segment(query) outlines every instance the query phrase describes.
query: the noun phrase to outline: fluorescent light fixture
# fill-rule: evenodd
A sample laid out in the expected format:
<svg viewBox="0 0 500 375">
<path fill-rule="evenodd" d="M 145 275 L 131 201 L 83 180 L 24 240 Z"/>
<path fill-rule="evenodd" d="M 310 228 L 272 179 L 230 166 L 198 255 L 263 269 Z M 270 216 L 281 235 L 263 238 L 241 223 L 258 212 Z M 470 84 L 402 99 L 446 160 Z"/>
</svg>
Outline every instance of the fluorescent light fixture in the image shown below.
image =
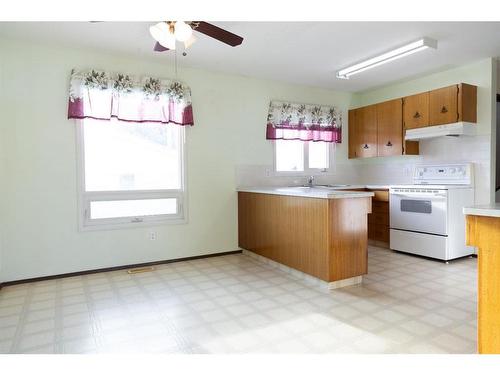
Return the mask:
<svg viewBox="0 0 500 375">
<path fill-rule="evenodd" d="M 336 77 L 342 79 L 349 79 L 350 76 L 364 71 L 389 62 L 429 48 L 437 49 L 437 41 L 431 38 L 423 37 L 423 38 L 375 57 L 366 60 L 340 70 L 336 73 Z"/>
</svg>

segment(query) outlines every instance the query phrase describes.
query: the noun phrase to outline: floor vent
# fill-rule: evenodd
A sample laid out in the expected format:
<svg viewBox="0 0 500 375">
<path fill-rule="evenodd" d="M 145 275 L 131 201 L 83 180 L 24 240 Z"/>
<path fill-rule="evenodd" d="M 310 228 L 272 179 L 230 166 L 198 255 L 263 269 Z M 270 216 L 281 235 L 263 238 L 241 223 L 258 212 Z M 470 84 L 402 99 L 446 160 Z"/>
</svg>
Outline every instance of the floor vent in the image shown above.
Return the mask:
<svg viewBox="0 0 500 375">
<path fill-rule="evenodd" d="M 130 274 L 134 274 L 148 272 L 154 271 L 154 267 L 142 267 L 140 268 L 136 268 L 127 270 L 127 273 Z"/>
</svg>

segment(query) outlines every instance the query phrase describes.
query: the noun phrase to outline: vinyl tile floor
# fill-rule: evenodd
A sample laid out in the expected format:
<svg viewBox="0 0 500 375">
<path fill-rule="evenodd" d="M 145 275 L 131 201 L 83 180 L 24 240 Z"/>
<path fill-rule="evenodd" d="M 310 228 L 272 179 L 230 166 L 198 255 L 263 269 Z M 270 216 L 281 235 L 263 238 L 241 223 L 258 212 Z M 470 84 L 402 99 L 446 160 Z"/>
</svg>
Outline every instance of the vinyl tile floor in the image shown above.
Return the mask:
<svg viewBox="0 0 500 375">
<path fill-rule="evenodd" d="M 312 285 L 287 273 L 259 262 L 243 253 L 156 266 L 153 272 L 131 275 L 124 271 L 115 271 L 6 287 L 0 291 L 0 353 L 476 353 L 476 258 L 465 258 L 447 264 L 374 247 L 369 247 L 369 272 L 360 285 L 329 291 Z"/>
</svg>

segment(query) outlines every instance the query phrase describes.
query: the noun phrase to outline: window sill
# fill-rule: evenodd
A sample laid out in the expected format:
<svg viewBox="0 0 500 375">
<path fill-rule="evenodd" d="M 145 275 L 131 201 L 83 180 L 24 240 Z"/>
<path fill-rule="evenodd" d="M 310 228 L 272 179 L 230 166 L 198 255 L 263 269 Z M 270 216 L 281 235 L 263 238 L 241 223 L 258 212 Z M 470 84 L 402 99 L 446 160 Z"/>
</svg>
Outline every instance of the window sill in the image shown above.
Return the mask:
<svg viewBox="0 0 500 375">
<path fill-rule="evenodd" d="M 154 220 L 138 222 L 114 223 L 85 224 L 81 223 L 79 225 L 79 231 L 82 232 L 103 231 L 110 230 L 131 229 L 136 228 L 142 228 L 162 226 L 175 225 L 183 225 L 188 223 L 187 218 L 177 218 L 173 219 Z"/>
</svg>

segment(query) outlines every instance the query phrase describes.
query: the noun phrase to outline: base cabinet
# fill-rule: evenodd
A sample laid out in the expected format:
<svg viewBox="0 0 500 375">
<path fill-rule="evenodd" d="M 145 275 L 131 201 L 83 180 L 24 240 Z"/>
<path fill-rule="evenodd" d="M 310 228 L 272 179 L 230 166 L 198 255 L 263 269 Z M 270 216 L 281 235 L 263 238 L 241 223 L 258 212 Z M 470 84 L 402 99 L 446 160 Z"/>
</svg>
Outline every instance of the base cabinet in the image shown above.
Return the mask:
<svg viewBox="0 0 500 375">
<path fill-rule="evenodd" d="M 239 243 L 240 247 L 326 281 L 331 282 L 367 274 L 367 215 L 371 210 L 371 197 L 332 199 L 326 199 L 243 192 L 238 192 Z"/>
<path fill-rule="evenodd" d="M 372 199 L 372 213 L 368 215 L 368 238 L 372 240 L 386 243 L 389 244 L 389 199 L 388 190 L 373 190 L 375 195 Z"/>
</svg>

